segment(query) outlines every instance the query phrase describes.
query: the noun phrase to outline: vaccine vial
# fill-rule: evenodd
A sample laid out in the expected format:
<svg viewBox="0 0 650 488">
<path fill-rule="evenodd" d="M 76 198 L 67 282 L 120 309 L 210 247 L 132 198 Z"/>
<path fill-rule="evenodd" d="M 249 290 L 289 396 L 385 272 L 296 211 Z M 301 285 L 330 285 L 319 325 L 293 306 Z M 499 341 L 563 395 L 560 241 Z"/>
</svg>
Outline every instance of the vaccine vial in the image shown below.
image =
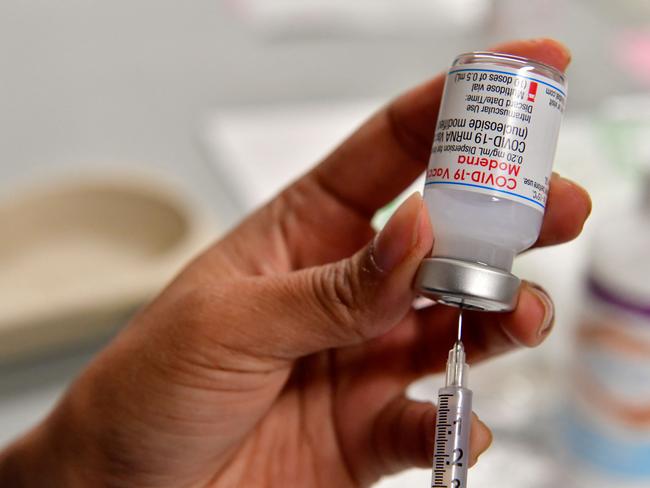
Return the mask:
<svg viewBox="0 0 650 488">
<path fill-rule="evenodd" d="M 558 133 L 565 105 L 567 88 L 564 75 L 555 68 L 526 58 L 490 52 L 474 52 L 457 56 L 448 72 L 438 117 L 424 191 L 424 197 L 433 226 L 435 239 L 432 254 L 422 262 L 416 280 L 416 287 L 421 294 L 447 304 L 488 311 L 508 311 L 515 307 L 520 280 L 510 272 L 515 255 L 529 247 L 537 240 L 544 215 Z"/>
</svg>

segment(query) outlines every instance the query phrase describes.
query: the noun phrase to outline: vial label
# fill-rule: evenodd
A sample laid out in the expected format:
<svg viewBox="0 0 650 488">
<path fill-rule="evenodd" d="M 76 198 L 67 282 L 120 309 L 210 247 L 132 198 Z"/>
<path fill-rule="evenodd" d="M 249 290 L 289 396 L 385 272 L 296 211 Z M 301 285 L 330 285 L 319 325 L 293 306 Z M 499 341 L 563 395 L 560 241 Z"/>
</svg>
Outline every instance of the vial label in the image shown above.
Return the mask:
<svg viewBox="0 0 650 488">
<path fill-rule="evenodd" d="M 553 80 L 527 71 L 489 64 L 455 65 L 448 73 L 434 138 L 425 187 L 429 189 L 438 185 L 482 193 L 519 202 L 543 212 L 546 204 L 553 158 L 566 98 L 566 90 Z"/>
</svg>

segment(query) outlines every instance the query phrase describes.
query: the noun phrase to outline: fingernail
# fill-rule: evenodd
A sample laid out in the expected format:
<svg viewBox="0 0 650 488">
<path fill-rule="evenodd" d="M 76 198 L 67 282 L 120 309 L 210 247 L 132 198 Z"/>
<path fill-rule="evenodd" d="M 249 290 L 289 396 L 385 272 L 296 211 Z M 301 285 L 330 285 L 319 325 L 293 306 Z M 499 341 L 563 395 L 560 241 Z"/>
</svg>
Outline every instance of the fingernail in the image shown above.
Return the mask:
<svg viewBox="0 0 650 488">
<path fill-rule="evenodd" d="M 590 195 L 588 191 L 582 186 L 576 182 L 568 178 L 563 177 L 559 173 L 554 171 L 552 174 L 553 178 L 557 178 L 570 185 L 576 189 L 580 193 L 581 193 L 587 202 L 587 206 L 586 213 L 587 219 L 591 215 L 592 209 L 592 200 Z"/>
<path fill-rule="evenodd" d="M 548 45 L 561 52 L 566 59 L 566 64 L 569 64 L 572 58 L 572 54 L 569 48 L 561 42 L 557 41 L 556 39 L 545 37 L 537 38 L 530 39 L 530 41 L 538 44 L 543 43 Z"/>
<path fill-rule="evenodd" d="M 403 202 L 376 237 L 373 246 L 373 257 L 378 267 L 383 271 L 388 272 L 392 270 L 403 261 L 418 242 L 422 224 L 423 208 L 423 201 L 420 194 L 416 192 Z"/>
<path fill-rule="evenodd" d="M 547 41 L 552 43 L 563 52 L 563 54 L 566 58 L 566 64 L 570 63 L 572 59 L 572 54 L 570 49 L 564 44 L 563 43 L 551 38 L 548 38 Z"/>
<path fill-rule="evenodd" d="M 538 299 L 544 310 L 544 317 L 538 329 L 537 333 L 538 337 L 542 337 L 548 334 L 552 328 L 555 318 L 555 307 L 548 293 L 539 285 L 533 282 L 528 282 L 530 290 Z"/>
<path fill-rule="evenodd" d="M 580 193 L 582 193 L 583 197 L 586 199 L 588 207 L 587 208 L 587 216 L 588 218 L 592 211 L 592 202 L 591 197 L 588 191 L 582 186 L 576 182 L 572 180 L 567 178 L 562 179 L 572 186 Z"/>
</svg>

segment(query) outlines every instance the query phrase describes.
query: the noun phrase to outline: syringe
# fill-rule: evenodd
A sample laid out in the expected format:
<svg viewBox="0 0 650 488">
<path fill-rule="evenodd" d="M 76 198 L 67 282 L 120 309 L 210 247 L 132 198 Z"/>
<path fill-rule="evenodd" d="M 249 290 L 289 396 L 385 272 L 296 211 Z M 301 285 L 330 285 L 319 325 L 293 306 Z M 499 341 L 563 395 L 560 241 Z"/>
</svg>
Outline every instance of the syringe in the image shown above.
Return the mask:
<svg viewBox="0 0 650 488">
<path fill-rule="evenodd" d="M 472 402 L 472 392 L 466 388 L 468 368 L 466 363 L 464 347 L 461 341 L 462 329 L 462 308 L 459 315 L 458 338 L 448 355 L 445 386 L 439 390 L 433 464 L 432 488 L 466 488 L 467 473 L 469 461 L 469 438 L 471 422 Z"/>
</svg>

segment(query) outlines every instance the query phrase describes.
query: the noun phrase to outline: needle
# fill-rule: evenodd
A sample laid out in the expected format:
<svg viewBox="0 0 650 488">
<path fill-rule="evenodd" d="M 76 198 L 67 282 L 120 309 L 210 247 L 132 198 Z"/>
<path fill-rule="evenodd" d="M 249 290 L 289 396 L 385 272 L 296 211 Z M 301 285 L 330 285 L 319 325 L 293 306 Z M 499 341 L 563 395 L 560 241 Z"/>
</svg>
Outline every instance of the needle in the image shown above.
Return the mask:
<svg viewBox="0 0 650 488">
<path fill-rule="evenodd" d="M 467 488 L 467 462 L 470 446 L 470 429 L 465 427 L 471 425 L 472 393 L 467 387 L 468 379 L 468 368 L 465 351 L 460 339 L 462 332 L 462 308 L 459 317 L 458 339 L 449 352 L 446 370 L 445 386 L 439 390 L 438 401 L 438 408 L 435 433 L 435 440 L 432 481 L 430 487 L 435 488 Z"/>
<path fill-rule="evenodd" d="M 458 330 L 457 341 L 460 342 L 461 342 L 462 334 L 462 327 L 463 323 L 462 319 L 463 313 L 463 309 L 461 308 L 459 309 L 458 326 Z"/>
</svg>

